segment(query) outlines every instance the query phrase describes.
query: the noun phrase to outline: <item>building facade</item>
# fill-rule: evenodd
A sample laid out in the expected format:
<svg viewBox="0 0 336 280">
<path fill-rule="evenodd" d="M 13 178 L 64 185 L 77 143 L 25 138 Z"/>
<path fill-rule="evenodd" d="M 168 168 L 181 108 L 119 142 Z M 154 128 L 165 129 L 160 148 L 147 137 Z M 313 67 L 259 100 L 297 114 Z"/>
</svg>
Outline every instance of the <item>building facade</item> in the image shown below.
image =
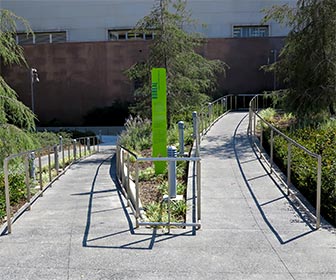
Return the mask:
<svg viewBox="0 0 336 280">
<path fill-rule="evenodd" d="M 156 0 L 30 0 L 2 0 L 2 8 L 10 10 L 28 20 L 33 30 L 36 34 L 36 38 L 25 38 L 24 34 L 19 34 L 18 41 L 22 43 L 71 42 L 83 42 L 117 40 L 150 39 L 150 36 L 138 36 L 131 32 L 137 21 L 149 13 Z M 294 5 L 297 0 L 187 0 L 187 6 L 198 23 L 195 31 L 203 33 L 208 38 L 256 37 L 285 36 L 288 31 L 274 22 L 267 24 L 260 23 L 264 15 L 263 9 L 276 5 L 288 4 Z"/>
<path fill-rule="evenodd" d="M 150 12 L 155 0 L 5 0 L 0 1 L 1 8 L 8 9 L 28 20 L 35 34 L 27 37 L 18 26 L 17 42 L 23 45 L 29 67 L 38 69 L 40 82 L 35 89 L 35 111 L 40 121 L 46 125 L 54 124 L 63 125 L 80 125 L 91 110 L 112 106 L 116 100 L 131 101 L 134 86 L 125 75 L 125 71 L 133 64 L 147 58 L 149 43 L 155 34 L 134 34 L 132 28 L 138 20 Z M 219 94 L 257 93 L 278 87 L 275 75 L 261 71 L 260 66 L 275 61 L 288 31 L 275 23 L 262 24 L 263 13 L 262 9 L 270 7 L 275 4 L 286 4 L 295 5 L 296 1 L 248 0 L 187 0 L 188 5 L 193 17 L 207 26 L 198 25 L 197 29 L 205 35 L 207 42 L 198 52 L 210 59 L 220 59 L 230 66 L 225 78 L 220 76 L 219 87 Z M 16 90 L 20 98 L 27 106 L 32 107 L 29 69 L 16 66 L 2 69 L 2 73 L 11 86 Z"/>
</svg>

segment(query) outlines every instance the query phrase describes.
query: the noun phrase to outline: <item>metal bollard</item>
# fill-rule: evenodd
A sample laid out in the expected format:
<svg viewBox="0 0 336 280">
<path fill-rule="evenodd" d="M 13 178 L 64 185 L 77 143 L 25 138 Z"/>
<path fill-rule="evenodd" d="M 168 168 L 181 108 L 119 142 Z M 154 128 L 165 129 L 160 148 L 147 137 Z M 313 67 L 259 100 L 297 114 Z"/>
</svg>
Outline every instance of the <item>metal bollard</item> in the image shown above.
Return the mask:
<svg viewBox="0 0 336 280">
<path fill-rule="evenodd" d="M 184 155 L 184 123 L 183 121 L 179 121 L 178 123 L 179 137 L 179 155 L 182 156 Z"/>
<path fill-rule="evenodd" d="M 198 126 L 198 118 L 197 113 L 195 110 L 192 114 L 193 120 L 193 136 L 194 142 L 196 146 L 196 156 L 199 156 L 200 150 L 200 146 L 199 148 L 200 142 L 200 138 Z"/>
<path fill-rule="evenodd" d="M 35 181 L 36 178 L 35 173 L 35 153 L 33 152 L 32 151 L 29 155 L 29 177 Z"/>
<path fill-rule="evenodd" d="M 213 119 L 212 116 L 213 112 L 213 108 L 211 107 L 213 107 L 211 103 L 208 103 L 208 115 L 209 125 L 208 125 L 209 127 Z"/>
<path fill-rule="evenodd" d="M 77 157 L 76 153 L 77 155 L 76 147 L 77 149 L 77 143 L 76 139 L 73 139 L 73 150 L 74 160 L 76 160 L 76 155 Z"/>
<path fill-rule="evenodd" d="M 90 139 L 88 136 L 86 140 L 87 142 L 87 151 L 90 152 Z"/>
<path fill-rule="evenodd" d="M 176 198 L 176 161 L 169 161 L 168 168 L 168 178 L 169 196 L 171 198 Z M 168 157 L 171 157 L 176 158 L 177 156 L 177 150 L 175 146 L 169 146 L 168 149 Z"/>
<path fill-rule="evenodd" d="M 58 149 L 57 145 L 55 146 L 54 147 L 54 153 L 55 169 L 58 176 L 59 173 L 59 160 Z"/>
</svg>

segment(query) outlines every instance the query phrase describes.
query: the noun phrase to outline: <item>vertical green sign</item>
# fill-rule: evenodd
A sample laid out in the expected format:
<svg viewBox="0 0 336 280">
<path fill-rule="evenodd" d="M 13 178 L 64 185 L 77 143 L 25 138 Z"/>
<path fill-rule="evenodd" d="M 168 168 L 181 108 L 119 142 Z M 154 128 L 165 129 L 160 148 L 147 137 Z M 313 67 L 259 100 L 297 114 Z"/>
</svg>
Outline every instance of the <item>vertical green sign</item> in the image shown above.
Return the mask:
<svg viewBox="0 0 336 280">
<path fill-rule="evenodd" d="M 152 82 L 152 137 L 153 149 L 152 153 L 153 157 L 167 157 L 167 107 L 166 84 L 166 70 L 163 68 L 153 68 L 151 72 Z M 156 174 L 162 174 L 164 171 L 166 166 L 166 162 L 162 161 L 163 162 L 155 162 L 155 170 Z"/>
</svg>

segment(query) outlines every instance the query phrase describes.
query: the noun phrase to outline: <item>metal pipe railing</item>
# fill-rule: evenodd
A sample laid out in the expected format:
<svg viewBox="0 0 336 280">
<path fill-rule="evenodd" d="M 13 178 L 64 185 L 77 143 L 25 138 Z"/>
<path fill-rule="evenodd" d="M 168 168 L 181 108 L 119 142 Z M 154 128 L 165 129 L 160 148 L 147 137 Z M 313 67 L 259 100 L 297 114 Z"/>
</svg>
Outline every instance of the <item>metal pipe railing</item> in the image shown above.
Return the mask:
<svg viewBox="0 0 336 280">
<path fill-rule="evenodd" d="M 169 229 L 171 226 L 184 227 L 189 226 L 200 228 L 201 199 L 200 198 L 201 190 L 200 171 L 201 173 L 200 162 L 200 157 L 145 157 L 139 157 L 121 145 L 117 145 L 117 149 L 116 154 L 117 158 L 116 171 L 119 182 L 121 185 L 123 190 L 126 194 L 125 196 L 128 201 L 128 203 L 131 207 L 136 220 L 136 227 L 143 226 L 168 226 Z M 195 173 L 191 175 L 197 177 L 195 189 L 197 192 L 193 194 L 195 197 L 197 202 L 194 206 L 197 210 L 197 218 L 196 222 L 175 222 L 171 221 L 171 211 L 170 206 L 171 200 L 169 196 L 167 199 L 168 222 L 156 221 L 146 221 L 145 214 L 143 211 L 140 196 L 139 176 L 140 168 L 139 166 L 140 162 L 160 162 L 158 161 L 172 162 L 183 161 L 196 162 L 197 166 Z M 130 174 L 131 166 L 131 157 L 134 157 L 134 178 L 132 178 Z M 170 172 L 168 168 L 168 177 Z"/>
<path fill-rule="evenodd" d="M 322 156 L 312 152 L 305 147 L 301 145 L 286 135 L 262 118 L 258 113 L 259 109 L 259 96 L 257 95 L 250 101 L 249 110 L 249 121 L 248 130 L 252 138 L 253 146 L 259 150 L 260 157 L 262 156 L 263 138 L 263 126 L 267 127 L 271 130 L 270 153 L 270 163 L 271 173 L 273 169 L 273 162 L 274 138 L 276 134 L 281 137 L 287 141 L 287 179 L 285 183 L 279 175 L 279 179 L 286 185 L 288 196 L 291 192 L 290 188 L 291 182 L 292 160 L 292 152 L 293 146 L 296 147 L 317 160 L 317 168 L 316 191 L 316 211 L 315 215 L 316 223 L 316 229 L 320 228 L 320 223 L 321 219 L 320 215 L 321 201 L 321 188 L 322 166 Z M 260 130 L 259 147 L 256 143 L 256 128 L 259 121 L 260 123 Z M 264 97 L 263 102 L 264 104 Z"/>
<path fill-rule="evenodd" d="M 11 167 L 10 162 L 15 159 L 19 162 L 19 166 L 23 167 L 25 177 L 26 193 L 26 205 L 23 206 L 23 211 L 28 209 L 29 211 L 31 205 L 37 197 L 42 196 L 45 189 L 43 185 L 43 173 L 45 173 L 44 169 L 47 168 L 46 173 L 48 177 L 48 182 L 46 182 L 48 186 L 60 175 L 65 171 L 65 162 L 68 162 L 69 165 L 78 159 L 75 150 L 71 156 L 70 147 L 71 144 L 65 145 L 63 141 L 61 145 L 57 144 L 57 145 L 47 147 L 11 155 L 5 158 L 3 168 L 4 172 L 5 192 L 7 227 L 7 231 L 10 235 L 12 231 L 12 216 L 10 196 L 10 185 L 9 181 Z M 88 139 L 87 147 L 93 143 L 91 150 L 83 154 L 84 157 L 98 150 L 99 142 L 95 142 L 95 136 L 93 136 Z M 32 195 L 33 195 L 31 185 L 35 180 L 37 173 L 38 175 L 39 190 L 35 195 L 33 200 Z M 62 173 L 59 173 L 60 169 L 59 147 L 62 158 Z M 76 142 L 79 144 L 84 137 L 74 140 L 74 148 Z M 68 151 L 68 156 L 66 159 L 64 152 L 66 148 Z M 31 154 L 37 155 L 37 158 L 32 159 Z M 54 155 L 53 162 L 51 157 L 52 153 Z M 53 176 L 53 170 L 56 175 L 57 176 Z M 35 168 L 37 164 L 38 168 Z"/>
</svg>

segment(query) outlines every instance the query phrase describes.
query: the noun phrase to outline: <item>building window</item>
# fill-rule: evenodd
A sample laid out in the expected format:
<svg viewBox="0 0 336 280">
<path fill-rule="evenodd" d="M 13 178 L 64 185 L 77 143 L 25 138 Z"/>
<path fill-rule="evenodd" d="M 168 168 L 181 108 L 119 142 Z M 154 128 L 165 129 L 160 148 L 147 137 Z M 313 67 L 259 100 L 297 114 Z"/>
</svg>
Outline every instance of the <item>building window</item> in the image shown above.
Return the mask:
<svg viewBox="0 0 336 280">
<path fill-rule="evenodd" d="M 117 29 L 113 30 L 108 30 L 108 39 L 112 41 L 123 40 L 152 40 L 154 37 L 154 32 L 138 33 L 134 32 L 133 30 L 125 29 Z"/>
<path fill-rule="evenodd" d="M 65 31 L 61 31 L 59 32 L 36 32 L 33 34 L 19 33 L 16 35 L 16 39 L 17 43 L 21 45 L 34 44 L 56 43 L 66 42 L 66 33 Z"/>
<path fill-rule="evenodd" d="M 265 25 L 236 25 L 238 26 L 233 26 L 233 37 L 239 38 L 254 37 L 265 37 L 269 36 L 269 26 Z"/>
</svg>

